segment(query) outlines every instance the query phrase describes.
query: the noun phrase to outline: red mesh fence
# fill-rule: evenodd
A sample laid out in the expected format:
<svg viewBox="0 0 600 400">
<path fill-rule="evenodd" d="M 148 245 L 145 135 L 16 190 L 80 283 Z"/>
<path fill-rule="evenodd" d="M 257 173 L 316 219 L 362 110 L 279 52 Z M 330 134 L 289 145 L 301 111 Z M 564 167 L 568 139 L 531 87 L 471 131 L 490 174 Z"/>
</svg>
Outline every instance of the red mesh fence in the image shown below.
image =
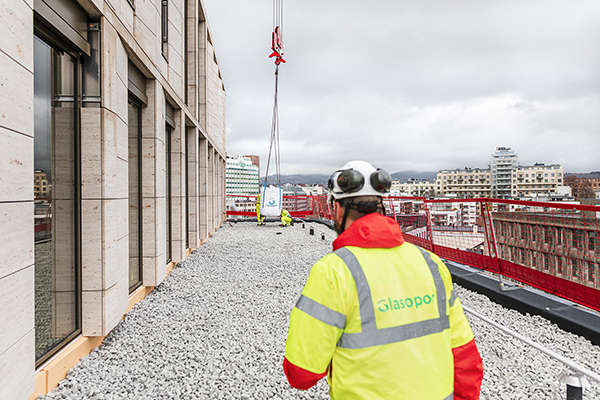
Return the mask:
<svg viewBox="0 0 600 400">
<path fill-rule="evenodd" d="M 226 200 L 227 216 L 237 216 L 256 217 L 256 196 L 227 195 Z M 310 218 L 315 215 L 313 210 L 314 204 L 314 200 L 313 196 L 283 196 L 282 203 L 283 208 L 289 211 L 293 217 L 306 218 Z"/>
<path fill-rule="evenodd" d="M 546 203 L 492 199 L 476 199 L 428 200 L 423 198 L 391 197 L 385 198 L 386 214 L 398 221 L 406 240 L 434 252 L 443 258 L 469 265 L 502 275 L 600 311 L 600 207 L 556 202 Z M 330 214 L 320 214 L 324 218 L 330 218 Z"/>
<path fill-rule="evenodd" d="M 434 252 L 443 258 L 497 273 L 600 311 L 600 207 L 554 202 L 545 203 L 494 199 L 459 199 L 429 200 L 417 197 L 390 197 L 385 198 L 386 214 L 398 222 L 406 240 Z M 284 207 L 295 217 L 332 219 L 332 211 L 326 195 L 316 196 L 284 196 Z M 227 210 L 228 215 L 256 216 L 255 196 L 228 197 L 228 204 L 237 204 L 239 210 Z"/>
</svg>

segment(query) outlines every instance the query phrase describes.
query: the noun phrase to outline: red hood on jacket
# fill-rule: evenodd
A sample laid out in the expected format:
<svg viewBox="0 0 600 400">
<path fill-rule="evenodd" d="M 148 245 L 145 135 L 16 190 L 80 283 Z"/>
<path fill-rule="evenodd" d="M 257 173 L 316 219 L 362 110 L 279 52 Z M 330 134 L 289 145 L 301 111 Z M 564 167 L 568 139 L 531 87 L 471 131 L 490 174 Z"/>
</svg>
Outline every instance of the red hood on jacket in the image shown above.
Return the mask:
<svg viewBox="0 0 600 400">
<path fill-rule="evenodd" d="M 354 246 L 364 248 L 391 248 L 399 246 L 404 243 L 404 239 L 399 224 L 391 218 L 376 213 L 372 213 L 364 216 L 353 222 L 351 226 L 342 233 L 338 237 L 333 243 L 333 251 L 346 246 Z"/>
</svg>

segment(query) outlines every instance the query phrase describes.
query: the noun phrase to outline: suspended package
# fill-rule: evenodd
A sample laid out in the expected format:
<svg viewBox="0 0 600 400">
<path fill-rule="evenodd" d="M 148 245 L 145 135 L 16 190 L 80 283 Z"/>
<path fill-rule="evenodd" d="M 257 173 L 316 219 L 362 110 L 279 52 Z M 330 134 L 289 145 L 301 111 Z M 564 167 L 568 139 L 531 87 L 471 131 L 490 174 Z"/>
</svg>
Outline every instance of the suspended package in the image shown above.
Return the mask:
<svg viewBox="0 0 600 400">
<path fill-rule="evenodd" d="M 282 191 L 281 187 L 267 186 L 269 187 L 263 187 L 263 191 L 261 196 L 260 211 L 261 214 L 268 217 L 279 217 L 281 213 L 282 207 Z"/>
</svg>

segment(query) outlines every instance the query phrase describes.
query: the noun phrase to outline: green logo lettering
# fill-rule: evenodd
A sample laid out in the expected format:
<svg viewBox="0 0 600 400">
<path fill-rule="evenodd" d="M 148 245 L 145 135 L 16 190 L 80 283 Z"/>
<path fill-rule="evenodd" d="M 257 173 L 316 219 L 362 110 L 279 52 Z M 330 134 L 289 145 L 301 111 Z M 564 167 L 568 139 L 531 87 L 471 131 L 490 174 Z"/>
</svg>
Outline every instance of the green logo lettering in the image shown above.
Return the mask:
<svg viewBox="0 0 600 400">
<path fill-rule="evenodd" d="M 390 297 L 380 300 L 377 304 L 379 311 L 384 312 L 404 309 L 405 308 L 412 308 L 414 304 L 416 309 L 424 305 L 428 305 L 432 303 L 435 297 L 435 294 L 429 295 L 408 297 L 403 299 L 393 299 Z"/>
</svg>

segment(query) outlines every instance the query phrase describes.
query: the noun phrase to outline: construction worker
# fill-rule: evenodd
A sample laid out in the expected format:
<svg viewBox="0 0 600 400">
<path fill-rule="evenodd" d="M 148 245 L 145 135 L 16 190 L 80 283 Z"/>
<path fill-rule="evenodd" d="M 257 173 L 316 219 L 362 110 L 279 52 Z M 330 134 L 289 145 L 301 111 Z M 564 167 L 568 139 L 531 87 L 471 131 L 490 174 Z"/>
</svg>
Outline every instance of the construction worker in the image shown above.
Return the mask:
<svg viewBox="0 0 600 400">
<path fill-rule="evenodd" d="M 478 400 L 483 376 L 482 361 L 460 302 L 453 289 L 450 273 L 442 261 L 434 254 L 405 241 L 397 222 L 385 216 L 382 196 L 391 187 L 391 178 L 388 173 L 363 161 L 352 161 L 334 173 L 329 180 L 330 199 L 334 215 L 334 224 L 339 236 L 333 243 L 333 251 L 314 264 L 300 298 L 291 313 L 283 367 L 290 385 L 298 389 L 308 389 L 327 374 L 330 399 Z"/>
<path fill-rule="evenodd" d="M 261 197 L 260 193 L 259 193 L 256 200 L 256 206 L 257 220 L 257 224 L 258 226 L 263 225 L 265 224 L 264 219 L 265 221 L 265 216 L 262 216 L 260 212 L 260 207 Z"/>
<path fill-rule="evenodd" d="M 287 210 L 283 209 L 282 208 L 281 216 L 280 218 L 281 222 L 280 226 L 290 226 L 292 219 L 290 214 Z"/>
</svg>

